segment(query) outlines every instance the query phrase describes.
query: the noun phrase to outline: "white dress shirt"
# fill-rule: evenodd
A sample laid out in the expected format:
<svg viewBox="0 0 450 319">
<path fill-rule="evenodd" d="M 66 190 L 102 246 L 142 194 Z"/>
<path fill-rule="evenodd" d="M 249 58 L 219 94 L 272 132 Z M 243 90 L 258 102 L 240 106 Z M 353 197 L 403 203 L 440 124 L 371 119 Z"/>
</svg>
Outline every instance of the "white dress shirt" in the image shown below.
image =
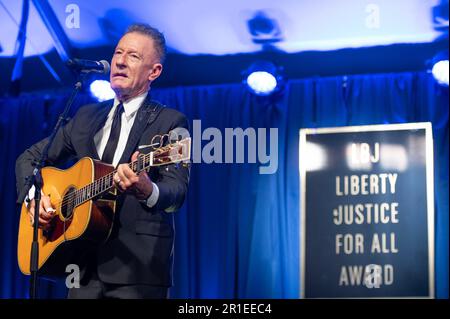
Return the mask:
<svg viewBox="0 0 450 319">
<path fill-rule="evenodd" d="M 122 102 L 124 110 L 121 116 L 121 127 L 119 139 L 114 155 L 112 165 L 116 167 L 125 149 L 128 139 L 130 133 L 136 117 L 137 111 L 147 97 L 147 92 L 146 92 L 126 102 Z M 116 96 L 113 105 L 108 115 L 104 126 L 94 135 L 94 141 L 99 158 L 102 158 L 102 156 L 109 138 L 115 110 L 120 103 Z M 142 200 L 141 202 L 146 204 L 150 208 L 155 205 L 159 197 L 159 189 L 156 184 L 152 182 L 153 186 L 153 189 L 152 193 L 147 200 Z M 28 196 L 28 202 L 34 198 L 34 185 L 30 190 Z"/>
<path fill-rule="evenodd" d="M 116 167 L 125 149 L 128 139 L 130 133 L 136 117 L 137 111 L 147 97 L 148 92 L 144 92 L 144 93 L 126 102 L 122 102 L 124 110 L 121 116 L 121 127 L 119 139 L 116 150 L 114 154 L 112 165 Z M 115 97 L 113 105 L 107 117 L 104 127 L 95 134 L 94 141 L 99 158 L 101 159 L 110 135 L 114 114 L 117 107 L 121 102 Z M 159 197 L 159 190 L 156 184 L 152 182 L 153 186 L 153 190 L 152 193 L 146 201 L 140 201 L 146 203 L 149 208 L 153 207 L 156 203 Z"/>
</svg>

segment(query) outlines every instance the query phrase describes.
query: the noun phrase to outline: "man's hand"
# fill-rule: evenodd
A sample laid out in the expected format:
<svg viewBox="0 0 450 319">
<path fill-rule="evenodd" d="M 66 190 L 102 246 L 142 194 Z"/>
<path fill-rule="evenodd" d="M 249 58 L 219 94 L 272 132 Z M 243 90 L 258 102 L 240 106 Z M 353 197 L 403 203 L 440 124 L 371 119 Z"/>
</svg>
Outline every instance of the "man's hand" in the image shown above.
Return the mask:
<svg viewBox="0 0 450 319">
<path fill-rule="evenodd" d="M 51 224 L 51 221 L 55 215 L 55 210 L 50 201 L 50 197 L 42 194 L 40 202 L 39 217 L 39 228 L 41 228 L 45 230 L 48 230 Z M 35 202 L 34 198 L 28 205 L 28 214 L 30 218 L 31 225 L 35 224 L 34 223 Z"/>
<path fill-rule="evenodd" d="M 153 185 L 147 173 L 143 171 L 138 175 L 126 164 L 122 164 L 118 166 L 117 172 L 114 176 L 114 182 L 117 188 L 122 192 L 133 194 L 137 199 L 141 200 L 145 200 L 152 194 L 153 190 Z M 136 161 L 140 152 L 135 152 L 132 156 L 132 161 Z"/>
</svg>

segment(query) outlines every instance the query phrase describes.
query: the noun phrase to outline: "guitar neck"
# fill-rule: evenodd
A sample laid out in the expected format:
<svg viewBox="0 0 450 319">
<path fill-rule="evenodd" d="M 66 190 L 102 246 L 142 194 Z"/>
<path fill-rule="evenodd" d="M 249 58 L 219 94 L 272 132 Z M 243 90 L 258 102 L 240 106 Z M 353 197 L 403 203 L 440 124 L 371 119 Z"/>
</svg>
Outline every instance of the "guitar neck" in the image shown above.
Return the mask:
<svg viewBox="0 0 450 319">
<path fill-rule="evenodd" d="M 107 192 L 115 186 L 114 184 L 113 177 L 116 174 L 117 170 L 115 170 L 110 173 L 105 175 L 91 183 L 84 186 L 75 191 L 75 200 L 74 204 L 77 206 L 98 196 L 106 192 Z M 139 159 L 135 161 L 127 164 L 137 174 L 144 170 L 149 169 L 152 165 L 148 163 L 143 165 L 139 163 L 140 161 L 145 162 Z M 148 158 L 148 154 L 144 156 Z"/>
<path fill-rule="evenodd" d="M 182 161 L 189 160 L 190 156 L 190 138 L 186 138 L 174 145 L 173 144 L 159 148 L 154 151 L 147 154 L 140 154 L 137 160 L 127 164 L 137 175 L 144 170 L 148 171 L 151 167 L 166 165 L 173 163 L 178 163 Z M 110 173 L 105 175 L 91 183 L 84 186 L 76 190 L 74 202 L 75 207 L 104 193 L 115 187 L 113 177 L 117 171 L 116 169 Z"/>
</svg>

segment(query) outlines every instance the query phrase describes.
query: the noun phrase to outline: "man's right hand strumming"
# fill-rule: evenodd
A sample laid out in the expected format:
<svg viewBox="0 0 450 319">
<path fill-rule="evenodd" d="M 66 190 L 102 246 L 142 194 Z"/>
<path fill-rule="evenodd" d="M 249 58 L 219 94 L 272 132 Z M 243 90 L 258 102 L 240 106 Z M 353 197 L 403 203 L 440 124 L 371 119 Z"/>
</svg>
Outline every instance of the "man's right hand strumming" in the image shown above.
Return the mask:
<svg viewBox="0 0 450 319">
<path fill-rule="evenodd" d="M 45 230 L 48 230 L 51 224 L 51 221 L 55 215 L 55 210 L 51 203 L 50 198 L 49 196 L 43 195 L 41 197 L 39 213 L 39 228 L 41 228 Z M 34 223 L 35 200 L 33 199 L 28 205 L 28 214 L 30 218 L 31 225 L 35 224 Z"/>
</svg>

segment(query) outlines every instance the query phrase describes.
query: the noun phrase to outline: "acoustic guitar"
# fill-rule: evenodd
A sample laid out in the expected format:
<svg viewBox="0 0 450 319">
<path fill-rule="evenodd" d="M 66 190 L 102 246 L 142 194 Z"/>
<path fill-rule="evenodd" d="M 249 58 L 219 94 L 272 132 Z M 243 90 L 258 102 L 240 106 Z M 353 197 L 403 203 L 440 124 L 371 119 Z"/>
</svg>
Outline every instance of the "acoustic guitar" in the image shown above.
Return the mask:
<svg viewBox="0 0 450 319">
<path fill-rule="evenodd" d="M 67 264 L 77 263 L 89 247 L 103 243 L 109 238 L 113 225 L 116 206 L 117 190 L 114 184 L 113 177 L 116 171 L 113 166 L 88 157 L 84 157 L 71 167 L 65 170 L 58 169 L 53 167 L 46 167 L 42 169 L 43 186 L 42 190 L 45 195 L 49 196 L 52 204 L 56 211 L 49 230 L 38 229 L 39 254 L 38 259 L 38 274 L 48 276 L 64 276 Z M 148 171 L 151 167 L 165 165 L 173 163 L 185 164 L 190 159 L 191 139 L 186 138 L 158 148 L 147 154 L 140 154 L 137 160 L 128 164 L 133 171 L 138 173 L 144 170 Z M 18 262 L 21 272 L 26 275 L 30 275 L 30 254 L 33 237 L 33 230 L 25 202 L 21 209 L 18 238 Z"/>
</svg>

